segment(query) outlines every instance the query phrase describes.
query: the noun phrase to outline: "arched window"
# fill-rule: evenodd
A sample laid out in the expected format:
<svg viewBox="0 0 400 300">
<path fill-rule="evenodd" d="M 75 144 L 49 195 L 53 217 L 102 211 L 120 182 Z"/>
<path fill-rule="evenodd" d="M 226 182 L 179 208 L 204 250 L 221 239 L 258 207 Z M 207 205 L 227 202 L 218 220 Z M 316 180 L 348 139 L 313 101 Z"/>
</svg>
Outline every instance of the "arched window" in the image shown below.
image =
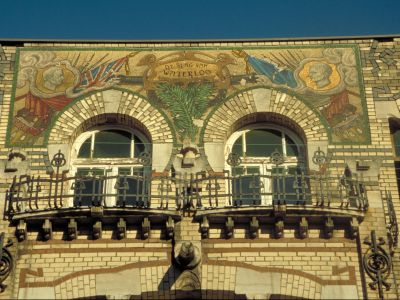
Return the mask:
<svg viewBox="0 0 400 300">
<path fill-rule="evenodd" d="M 273 200 L 283 200 L 287 203 L 299 203 L 299 197 L 296 197 L 296 190 L 298 183 L 298 175 L 304 170 L 305 156 L 305 149 L 304 142 L 294 133 L 281 126 L 265 124 L 266 125 L 256 124 L 235 132 L 228 141 L 226 150 L 227 154 L 227 169 L 230 170 L 233 177 L 232 184 L 232 189 L 234 204 L 239 205 L 247 204 L 264 205 L 271 205 Z M 236 163 L 230 165 L 228 157 L 236 157 Z"/>
<path fill-rule="evenodd" d="M 75 184 L 76 195 L 74 199 L 74 206 L 90 206 L 94 205 L 125 206 L 123 205 L 143 206 L 147 196 L 147 187 L 146 180 L 151 169 L 149 162 L 151 149 L 151 145 L 146 137 L 139 132 L 127 128 L 106 126 L 85 132 L 78 137 L 74 145 L 74 150 L 72 164 L 72 172 L 77 176 L 78 180 Z M 107 195 L 115 195 L 115 197 L 110 197 Z"/>
</svg>

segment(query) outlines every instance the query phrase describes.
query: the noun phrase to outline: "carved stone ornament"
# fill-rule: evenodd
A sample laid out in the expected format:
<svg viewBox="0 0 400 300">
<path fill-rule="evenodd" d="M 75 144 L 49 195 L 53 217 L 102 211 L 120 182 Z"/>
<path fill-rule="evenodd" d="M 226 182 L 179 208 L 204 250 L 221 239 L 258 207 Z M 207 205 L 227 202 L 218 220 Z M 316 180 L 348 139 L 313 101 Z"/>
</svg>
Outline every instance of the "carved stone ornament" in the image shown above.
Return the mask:
<svg viewBox="0 0 400 300">
<path fill-rule="evenodd" d="M 176 246 L 175 249 L 175 260 L 178 266 L 181 270 L 193 269 L 200 263 L 201 259 L 200 251 L 198 247 L 194 245 L 193 244 L 192 242 L 188 242 L 184 241 Z"/>
</svg>

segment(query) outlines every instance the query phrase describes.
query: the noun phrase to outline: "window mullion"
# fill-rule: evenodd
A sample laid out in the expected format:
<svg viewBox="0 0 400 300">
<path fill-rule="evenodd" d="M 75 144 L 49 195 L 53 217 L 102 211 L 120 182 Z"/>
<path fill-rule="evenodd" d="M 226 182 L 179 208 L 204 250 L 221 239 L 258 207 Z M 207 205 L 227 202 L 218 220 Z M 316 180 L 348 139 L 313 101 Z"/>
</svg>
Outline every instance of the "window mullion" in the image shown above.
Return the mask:
<svg viewBox="0 0 400 300">
<path fill-rule="evenodd" d="M 247 152 L 246 136 L 246 132 L 243 132 L 242 137 L 241 135 L 243 148 L 243 154 L 242 152 L 243 157 L 245 157 Z"/>
<path fill-rule="evenodd" d="M 135 135 L 131 134 L 131 145 L 130 154 L 130 158 L 134 158 L 134 157 L 135 141 L 134 136 Z"/>
<path fill-rule="evenodd" d="M 282 152 L 284 157 L 288 156 L 287 155 L 286 143 L 285 134 L 282 130 L 281 132 L 282 138 Z"/>
<path fill-rule="evenodd" d="M 93 158 L 94 153 L 95 141 L 95 132 L 93 132 L 92 135 L 91 142 L 90 157 L 92 160 Z"/>
</svg>

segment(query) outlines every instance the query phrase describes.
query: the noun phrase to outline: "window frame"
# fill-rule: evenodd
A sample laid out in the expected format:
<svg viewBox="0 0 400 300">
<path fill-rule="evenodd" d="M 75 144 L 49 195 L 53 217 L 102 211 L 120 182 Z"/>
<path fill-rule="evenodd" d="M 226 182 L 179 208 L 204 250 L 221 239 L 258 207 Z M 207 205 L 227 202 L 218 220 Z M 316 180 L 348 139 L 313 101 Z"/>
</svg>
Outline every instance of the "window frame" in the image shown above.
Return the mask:
<svg viewBox="0 0 400 300">
<path fill-rule="evenodd" d="M 281 132 L 282 148 L 281 153 L 286 161 L 277 167 L 286 169 L 288 172 L 290 167 L 299 166 L 305 169 L 306 165 L 306 152 L 307 148 L 305 143 L 297 134 L 282 126 L 274 124 L 264 123 L 256 123 L 244 127 L 231 134 L 226 143 L 225 152 L 225 169 L 229 170 L 231 175 L 233 172 L 233 167 L 228 164 L 227 161 L 228 156 L 231 152 L 236 141 L 240 138 L 242 138 L 243 154 L 246 154 L 247 147 L 246 143 L 245 134 L 246 133 L 252 130 L 269 129 Z M 260 171 L 261 176 L 270 176 L 276 166 L 276 165 L 270 162 L 270 156 L 253 157 L 244 155 L 240 157 L 242 161 L 240 167 L 254 167 L 258 166 Z M 285 136 L 287 135 L 295 144 L 298 152 L 298 156 L 287 156 L 287 148 Z M 261 177 L 261 193 L 273 192 L 272 191 L 273 182 L 265 177 Z M 268 195 L 261 195 L 261 205 L 272 205 L 273 197 Z M 240 175 L 245 177 L 245 174 Z"/>
<path fill-rule="evenodd" d="M 143 165 L 140 161 L 140 157 L 135 157 L 134 148 L 134 136 L 138 137 L 142 142 L 144 146 L 144 152 L 151 153 L 152 145 L 147 137 L 139 131 L 126 126 L 116 125 L 103 125 L 101 126 L 96 126 L 89 130 L 84 132 L 77 137 L 72 147 L 70 171 L 75 176 L 79 170 L 86 169 L 102 169 L 105 175 L 114 176 L 119 175 L 119 168 L 130 168 L 131 172 L 134 172 L 130 175 L 135 175 L 134 170 L 141 168 L 143 171 L 143 176 L 146 177 L 151 171 L 151 167 Z M 130 157 L 93 158 L 94 144 L 95 141 L 94 136 L 98 132 L 107 130 L 118 130 L 128 132 L 131 134 L 131 144 Z M 90 151 L 91 153 L 90 158 L 79 158 L 78 156 L 80 148 L 89 137 L 91 137 L 91 147 Z M 115 177 L 115 179 L 107 181 L 107 184 L 104 188 L 106 194 L 112 194 L 117 180 Z M 110 197 L 101 205 L 114 206 L 117 204 L 118 195 L 115 197 Z M 75 199 L 71 199 L 70 207 L 74 205 L 73 200 Z"/>
</svg>

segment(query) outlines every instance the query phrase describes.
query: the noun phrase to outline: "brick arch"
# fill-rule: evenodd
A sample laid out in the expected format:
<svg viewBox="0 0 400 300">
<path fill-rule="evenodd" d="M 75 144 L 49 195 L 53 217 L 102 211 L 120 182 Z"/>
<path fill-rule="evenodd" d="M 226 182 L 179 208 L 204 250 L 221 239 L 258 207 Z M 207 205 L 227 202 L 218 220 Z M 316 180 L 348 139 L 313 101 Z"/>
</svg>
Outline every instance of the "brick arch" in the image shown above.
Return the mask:
<svg viewBox="0 0 400 300">
<path fill-rule="evenodd" d="M 225 142 L 229 137 L 236 122 L 241 119 L 247 119 L 244 117 L 258 113 L 272 113 L 286 117 L 303 129 L 307 142 L 316 141 L 328 141 L 328 131 L 318 115 L 302 101 L 291 95 L 274 90 L 270 90 L 265 88 L 256 88 L 258 89 L 248 90 L 240 93 L 229 99 L 216 110 L 209 119 L 204 129 L 203 139 L 204 143 L 221 142 Z"/>
<path fill-rule="evenodd" d="M 224 169 L 225 161 L 225 156 L 224 147 L 227 140 L 233 132 L 241 127 L 259 122 L 270 122 L 282 125 L 286 125 L 295 132 L 299 134 L 307 145 L 308 161 L 309 168 L 313 169 L 318 167 L 312 162 L 313 153 L 319 148 L 327 154 L 329 139 L 329 133 L 325 121 L 312 109 L 299 99 L 291 95 L 276 90 L 265 88 L 256 88 L 241 92 L 228 99 L 213 112 L 208 117 L 202 133 L 202 140 L 204 144 L 204 153 L 208 161 L 208 170 L 220 171 Z"/>
<path fill-rule="evenodd" d="M 48 136 L 48 144 L 70 144 L 75 137 L 76 130 L 86 121 L 105 114 L 114 114 L 119 115 L 123 118 L 124 115 L 135 119 L 144 126 L 150 138 L 153 143 L 174 143 L 174 133 L 163 115 L 145 99 L 139 96 L 126 91 L 114 90 L 106 90 L 106 91 L 95 93 L 75 102 L 60 114 L 51 129 Z"/>
</svg>

